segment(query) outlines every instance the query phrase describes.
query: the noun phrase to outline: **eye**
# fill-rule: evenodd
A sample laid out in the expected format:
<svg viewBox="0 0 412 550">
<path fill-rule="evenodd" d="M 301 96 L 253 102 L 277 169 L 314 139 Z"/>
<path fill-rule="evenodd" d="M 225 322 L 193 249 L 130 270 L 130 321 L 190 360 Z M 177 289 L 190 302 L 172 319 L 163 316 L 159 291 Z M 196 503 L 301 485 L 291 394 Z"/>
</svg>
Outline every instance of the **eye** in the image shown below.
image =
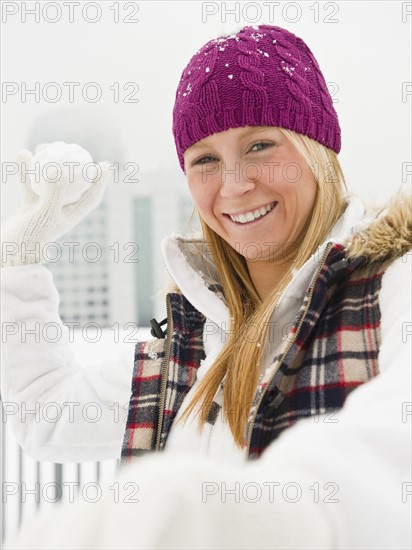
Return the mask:
<svg viewBox="0 0 412 550">
<path fill-rule="evenodd" d="M 215 157 L 211 156 L 204 156 L 197 159 L 192 162 L 192 166 L 197 165 L 205 164 L 211 161 L 217 160 Z"/>
<path fill-rule="evenodd" d="M 260 148 L 254 150 L 257 152 L 261 151 L 263 150 L 274 145 L 272 142 L 269 142 L 261 141 L 252 145 L 249 151 L 252 151 L 255 147 L 259 147 Z"/>
</svg>

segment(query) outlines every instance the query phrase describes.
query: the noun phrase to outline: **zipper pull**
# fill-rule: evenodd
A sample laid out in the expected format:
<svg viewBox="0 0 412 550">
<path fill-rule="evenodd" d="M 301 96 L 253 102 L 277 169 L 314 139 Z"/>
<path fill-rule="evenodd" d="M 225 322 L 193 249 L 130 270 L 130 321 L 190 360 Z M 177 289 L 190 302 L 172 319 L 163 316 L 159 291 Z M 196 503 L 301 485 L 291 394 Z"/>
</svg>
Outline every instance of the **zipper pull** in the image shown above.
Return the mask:
<svg viewBox="0 0 412 550">
<path fill-rule="evenodd" d="M 160 328 L 167 323 L 167 318 L 166 318 L 159 323 L 158 324 L 157 320 L 154 318 L 150 320 L 151 330 L 151 335 L 155 337 L 160 339 L 164 339 L 166 335 L 166 331 L 164 331 Z"/>
<path fill-rule="evenodd" d="M 208 418 L 207 416 L 206 422 L 212 425 L 214 425 L 217 419 L 220 409 L 221 411 L 221 407 L 216 401 L 212 401 L 212 403 L 208 413 Z"/>
</svg>

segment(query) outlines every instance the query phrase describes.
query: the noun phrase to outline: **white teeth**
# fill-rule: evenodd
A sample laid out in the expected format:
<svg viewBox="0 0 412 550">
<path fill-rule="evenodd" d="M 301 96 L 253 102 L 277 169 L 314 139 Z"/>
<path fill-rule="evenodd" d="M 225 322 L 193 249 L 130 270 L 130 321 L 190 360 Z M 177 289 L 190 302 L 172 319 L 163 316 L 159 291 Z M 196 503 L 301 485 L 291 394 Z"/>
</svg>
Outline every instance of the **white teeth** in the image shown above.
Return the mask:
<svg viewBox="0 0 412 550">
<path fill-rule="evenodd" d="M 276 203 L 271 203 L 271 204 L 261 207 L 258 209 L 243 214 L 235 215 L 230 215 L 230 218 L 234 221 L 240 223 L 247 223 L 265 215 L 268 212 L 272 210 Z"/>
</svg>

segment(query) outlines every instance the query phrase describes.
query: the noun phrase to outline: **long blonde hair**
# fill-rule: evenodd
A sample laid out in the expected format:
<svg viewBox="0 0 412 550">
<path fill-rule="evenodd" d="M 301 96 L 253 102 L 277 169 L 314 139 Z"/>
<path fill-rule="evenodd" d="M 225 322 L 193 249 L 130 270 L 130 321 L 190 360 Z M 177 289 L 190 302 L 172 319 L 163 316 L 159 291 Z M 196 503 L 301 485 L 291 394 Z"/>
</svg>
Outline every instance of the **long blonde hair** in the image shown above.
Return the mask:
<svg viewBox="0 0 412 550">
<path fill-rule="evenodd" d="M 245 259 L 217 234 L 200 218 L 204 241 L 209 244 L 231 318 L 230 332 L 220 354 L 203 378 L 195 392 L 191 402 L 178 421 L 186 422 L 192 413 L 199 416 L 198 431 L 201 432 L 207 419 L 211 404 L 225 376 L 223 409 L 236 445 L 243 448 L 247 424 L 247 417 L 260 375 L 263 344 L 267 335 L 268 324 L 279 297 L 291 279 L 292 268 L 298 268 L 306 262 L 328 235 L 331 229 L 343 212 L 347 204 L 347 188 L 344 176 L 336 153 L 304 135 L 286 129 L 278 128 L 303 156 L 313 173 L 317 186 L 314 207 L 303 238 L 286 274 L 272 291 L 264 299 L 260 299 L 249 275 Z"/>
</svg>

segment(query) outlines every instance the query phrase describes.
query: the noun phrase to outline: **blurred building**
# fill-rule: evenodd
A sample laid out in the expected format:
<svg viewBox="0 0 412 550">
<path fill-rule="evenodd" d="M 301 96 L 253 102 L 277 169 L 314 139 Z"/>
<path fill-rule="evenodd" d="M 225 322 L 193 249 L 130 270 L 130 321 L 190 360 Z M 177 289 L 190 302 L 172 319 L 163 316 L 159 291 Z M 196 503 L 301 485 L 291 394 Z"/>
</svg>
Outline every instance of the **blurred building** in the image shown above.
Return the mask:
<svg viewBox="0 0 412 550">
<path fill-rule="evenodd" d="M 179 174 L 134 174 L 134 182 L 122 183 L 128 175 L 124 173 L 117 178 L 114 172 L 102 203 L 69 232 L 59 239 L 54 258 L 51 249 L 47 266 L 52 273 L 60 295 L 60 305 L 59 312 L 63 322 L 70 322 L 76 327 L 97 323 L 102 327 L 109 327 L 118 322 L 121 330 L 128 323 L 134 323 L 141 327 L 148 326 L 150 318 L 165 315 L 164 295 L 160 292 L 169 279 L 159 250 L 162 237 L 172 232 L 184 233 L 188 231 L 193 210 L 192 202 L 187 190 L 182 185 L 172 183 L 172 178 L 179 179 Z M 195 218 L 190 223 L 191 230 L 200 228 Z"/>
</svg>

